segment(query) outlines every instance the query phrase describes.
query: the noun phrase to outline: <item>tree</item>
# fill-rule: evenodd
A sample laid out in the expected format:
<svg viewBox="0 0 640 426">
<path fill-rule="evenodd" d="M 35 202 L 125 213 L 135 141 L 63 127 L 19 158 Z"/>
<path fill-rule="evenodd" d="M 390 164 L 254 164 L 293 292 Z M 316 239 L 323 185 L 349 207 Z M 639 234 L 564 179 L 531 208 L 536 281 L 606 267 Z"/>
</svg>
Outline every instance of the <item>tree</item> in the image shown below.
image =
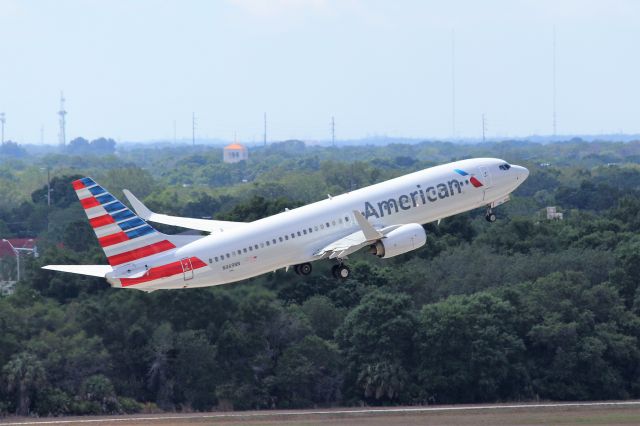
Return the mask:
<svg viewBox="0 0 640 426">
<path fill-rule="evenodd" d="M 17 143 L 12 141 L 5 141 L 0 147 L 0 155 L 18 158 L 26 157 L 28 152 Z"/>
<path fill-rule="evenodd" d="M 374 290 L 362 298 L 360 304 L 347 315 L 344 322 L 335 334 L 346 359 L 347 367 L 347 385 L 355 388 L 353 396 L 372 400 L 372 402 L 383 400 L 395 401 L 409 396 L 411 379 L 409 372 L 412 368 L 413 361 L 413 335 L 415 327 L 415 319 L 411 311 L 410 297 L 402 294 L 392 294 Z M 391 376 L 398 379 L 389 380 Z"/>
<path fill-rule="evenodd" d="M 272 380 L 273 386 L 269 393 L 276 394 L 278 407 L 294 408 L 305 407 L 315 404 L 327 404 L 341 399 L 341 390 L 343 379 L 341 360 L 338 348 L 333 344 L 316 336 L 306 336 L 304 339 L 286 349 L 279 360 Z"/>
<path fill-rule="evenodd" d="M 489 293 L 479 293 L 469 296 L 455 296 L 434 304 L 425 306 L 420 313 L 416 343 L 418 347 L 418 373 L 421 385 L 423 400 L 440 403 L 481 402 L 528 396 L 526 370 L 524 362 L 525 346 L 516 329 L 516 311 L 512 305 Z"/>
<path fill-rule="evenodd" d="M 46 378 L 45 371 L 41 362 L 33 355 L 27 352 L 20 352 L 12 357 L 12 359 L 3 367 L 3 371 L 9 392 L 15 392 L 17 397 L 17 405 L 16 414 L 24 416 L 28 415 L 30 410 L 32 398 L 35 392 L 41 385 L 45 383 Z"/>
<path fill-rule="evenodd" d="M 301 308 L 302 311 L 309 320 L 311 326 L 316 334 L 320 337 L 327 340 L 333 339 L 335 331 L 344 319 L 345 313 L 343 309 L 336 308 L 328 297 L 324 296 L 313 296 L 304 302 Z"/>
</svg>

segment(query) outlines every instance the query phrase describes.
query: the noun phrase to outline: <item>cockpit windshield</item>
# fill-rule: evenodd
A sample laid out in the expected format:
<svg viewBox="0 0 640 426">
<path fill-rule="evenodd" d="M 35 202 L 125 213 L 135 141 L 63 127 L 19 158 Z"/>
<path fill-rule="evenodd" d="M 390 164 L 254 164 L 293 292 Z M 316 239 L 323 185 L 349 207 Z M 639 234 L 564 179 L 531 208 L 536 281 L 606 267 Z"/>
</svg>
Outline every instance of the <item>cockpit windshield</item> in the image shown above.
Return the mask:
<svg viewBox="0 0 640 426">
<path fill-rule="evenodd" d="M 505 164 L 502 164 L 498 167 L 502 170 L 506 170 L 505 171 L 510 169 L 511 167 L 512 166 L 507 163 L 503 163 Z"/>
</svg>

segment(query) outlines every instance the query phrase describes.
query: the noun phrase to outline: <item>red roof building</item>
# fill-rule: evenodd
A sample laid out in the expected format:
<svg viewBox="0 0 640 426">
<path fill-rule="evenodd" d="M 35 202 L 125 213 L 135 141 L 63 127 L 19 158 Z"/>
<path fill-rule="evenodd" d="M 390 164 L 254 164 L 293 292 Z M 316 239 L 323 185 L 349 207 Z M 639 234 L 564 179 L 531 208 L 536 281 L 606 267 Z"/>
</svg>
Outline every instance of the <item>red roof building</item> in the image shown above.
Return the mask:
<svg viewBox="0 0 640 426">
<path fill-rule="evenodd" d="M 15 253 L 11 246 L 12 245 L 17 249 L 22 249 L 33 250 L 34 255 L 37 256 L 37 240 L 34 238 L 9 238 L 7 243 L 4 239 L 0 239 L 0 258 L 11 257 L 15 257 Z"/>
</svg>

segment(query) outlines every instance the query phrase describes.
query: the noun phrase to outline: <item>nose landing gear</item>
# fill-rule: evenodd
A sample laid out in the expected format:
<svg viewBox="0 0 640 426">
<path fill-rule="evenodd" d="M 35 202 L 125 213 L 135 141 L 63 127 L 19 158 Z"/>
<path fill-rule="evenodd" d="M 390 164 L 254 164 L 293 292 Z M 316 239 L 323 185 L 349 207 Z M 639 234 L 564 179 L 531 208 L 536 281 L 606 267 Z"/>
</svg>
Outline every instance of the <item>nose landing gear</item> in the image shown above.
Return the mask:
<svg viewBox="0 0 640 426">
<path fill-rule="evenodd" d="M 497 218 L 491 207 L 488 207 L 485 215 L 485 219 L 489 222 L 491 223 L 495 222 Z"/>
</svg>

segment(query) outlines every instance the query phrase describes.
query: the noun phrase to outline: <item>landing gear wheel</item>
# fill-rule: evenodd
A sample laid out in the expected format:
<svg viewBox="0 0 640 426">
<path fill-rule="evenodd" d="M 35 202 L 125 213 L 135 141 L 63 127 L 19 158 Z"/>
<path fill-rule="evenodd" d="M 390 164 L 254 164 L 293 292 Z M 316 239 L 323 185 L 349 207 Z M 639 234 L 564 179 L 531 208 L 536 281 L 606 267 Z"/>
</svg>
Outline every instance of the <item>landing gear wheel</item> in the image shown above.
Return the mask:
<svg viewBox="0 0 640 426">
<path fill-rule="evenodd" d="M 332 273 L 335 278 L 342 280 L 346 280 L 350 275 L 350 270 L 347 266 L 342 264 L 337 264 L 339 265 L 334 265 L 332 268 Z"/>
<path fill-rule="evenodd" d="M 485 217 L 486 220 L 491 223 L 495 222 L 497 218 L 494 212 L 488 212 Z"/>
<path fill-rule="evenodd" d="M 302 263 L 304 264 L 296 265 L 296 270 L 299 275 L 305 276 L 309 275 L 312 271 L 312 265 L 309 263 Z"/>
</svg>

